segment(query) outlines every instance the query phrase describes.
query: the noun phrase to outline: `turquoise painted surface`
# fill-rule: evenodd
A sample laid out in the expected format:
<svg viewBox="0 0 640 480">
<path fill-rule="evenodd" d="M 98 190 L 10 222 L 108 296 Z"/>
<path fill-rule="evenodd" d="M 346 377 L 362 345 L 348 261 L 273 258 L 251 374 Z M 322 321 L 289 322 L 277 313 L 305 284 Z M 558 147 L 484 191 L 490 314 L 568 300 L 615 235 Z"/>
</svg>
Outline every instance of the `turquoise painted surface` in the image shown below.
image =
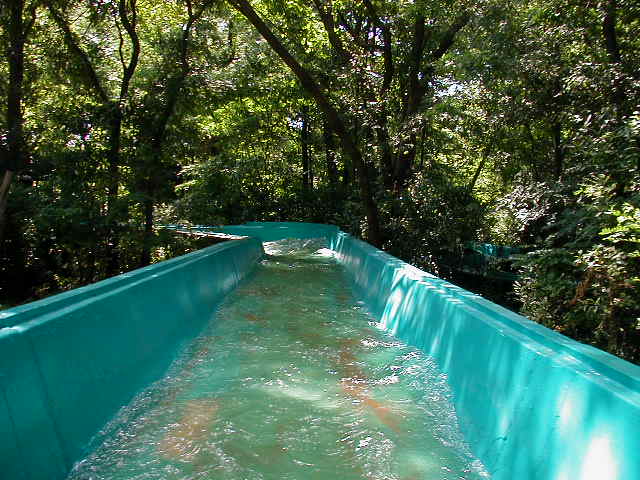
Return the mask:
<svg viewBox="0 0 640 480">
<path fill-rule="evenodd" d="M 433 356 L 448 378 L 462 430 L 476 455 L 482 460 L 495 480 L 623 480 L 640 478 L 640 368 L 597 349 L 580 344 L 468 292 L 421 271 L 341 232 L 332 246 L 353 278 L 357 291 L 364 296 L 371 310 L 393 334 Z"/>
<path fill-rule="evenodd" d="M 569 339 L 413 267 L 343 233 L 330 225 L 284 223 L 200 228 L 251 236 L 266 242 L 284 238 L 327 237 L 371 311 L 393 334 L 433 356 L 448 377 L 461 427 L 475 455 L 481 459 L 495 480 L 628 480 L 640 478 L 640 367 Z M 129 396 L 150 381 L 165 368 L 179 343 L 199 329 L 183 319 L 210 313 L 210 304 L 233 287 L 261 253 L 258 242 L 245 240 L 216 246 L 188 256 L 0 314 L 0 470 L 7 479 L 54 479 L 64 477 L 72 461 L 90 447 L 89 439 Z"/>
<path fill-rule="evenodd" d="M 0 477 L 10 479 L 51 480 L 65 478 L 73 463 L 92 449 L 91 439 L 118 410 L 140 390 L 162 375 L 182 345 L 193 338 L 213 314 L 215 305 L 249 273 L 263 253 L 260 242 L 254 238 L 212 246 L 206 249 L 47 299 L 3 312 L 0 336 Z"/>
<path fill-rule="evenodd" d="M 474 452 L 485 464 L 495 480 L 628 480 L 640 477 L 640 368 L 600 350 L 574 341 L 460 288 L 409 265 L 342 232 L 326 229 L 325 234 L 351 277 L 357 293 L 364 298 L 372 314 L 381 319 L 387 329 L 401 339 L 433 356 L 448 377 L 462 429 Z M 275 240 L 280 232 L 286 233 L 285 225 L 264 223 L 233 227 L 238 232 L 251 230 L 260 237 Z M 291 226 L 300 238 L 304 238 L 305 224 Z M 309 229 L 308 237 L 320 236 L 322 230 L 315 225 Z"/>
<path fill-rule="evenodd" d="M 260 262 L 251 278 L 227 296 L 209 325 L 178 357 L 166 376 L 136 397 L 106 428 L 104 444 L 75 467 L 68 480 L 248 480 L 328 480 L 424 480 L 488 480 L 480 463 L 472 457 L 458 427 L 446 381 L 431 358 L 378 330 L 353 294 L 343 270 L 324 248 L 326 241 L 288 239 L 264 248 L 270 257 Z"/>
<path fill-rule="evenodd" d="M 336 226 L 330 225 L 310 223 L 292 222 L 249 222 L 243 225 L 223 226 L 206 226 L 194 227 L 193 230 L 212 231 L 236 235 L 251 236 L 259 239 L 263 242 L 273 241 L 288 238 L 333 238 L 338 234 L 339 230 Z"/>
<path fill-rule="evenodd" d="M 481 243 L 471 242 L 466 245 L 470 249 L 474 250 L 483 255 L 488 256 L 499 258 L 507 258 L 514 254 L 520 253 L 520 249 L 516 247 L 505 246 L 486 243 Z"/>
</svg>

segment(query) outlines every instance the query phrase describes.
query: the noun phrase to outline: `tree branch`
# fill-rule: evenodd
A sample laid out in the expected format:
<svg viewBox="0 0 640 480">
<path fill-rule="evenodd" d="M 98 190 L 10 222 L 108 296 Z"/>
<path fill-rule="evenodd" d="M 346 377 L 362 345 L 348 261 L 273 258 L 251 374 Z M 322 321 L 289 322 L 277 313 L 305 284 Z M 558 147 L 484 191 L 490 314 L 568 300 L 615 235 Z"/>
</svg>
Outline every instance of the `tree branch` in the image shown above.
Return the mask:
<svg viewBox="0 0 640 480">
<path fill-rule="evenodd" d="M 67 48 L 77 57 L 80 62 L 84 74 L 82 79 L 87 87 L 95 92 L 104 103 L 110 102 L 109 96 L 101 83 L 88 55 L 80 46 L 74 34 L 71 30 L 68 24 L 60 12 L 55 9 L 50 1 L 45 3 L 51 16 L 58 27 L 62 31 Z"/>
<path fill-rule="evenodd" d="M 381 51 L 381 49 L 375 46 L 369 45 L 365 42 L 364 43 L 360 37 L 362 33 L 362 27 L 363 23 L 361 19 L 358 19 L 358 23 L 356 27 L 351 26 L 344 16 L 345 15 L 340 14 L 340 26 L 349 34 L 353 41 L 355 45 L 356 45 L 365 51 L 371 52 L 376 51 Z"/>
<path fill-rule="evenodd" d="M 123 73 L 126 69 L 126 64 L 124 56 L 124 38 L 120 24 L 115 16 L 113 19 L 116 29 L 118 33 L 118 56 Z"/>
<path fill-rule="evenodd" d="M 23 35 L 25 39 L 29 36 L 32 30 L 36 20 L 37 14 L 36 12 L 38 7 L 40 6 L 40 2 L 36 1 L 30 6 L 29 11 L 30 17 L 24 28 Z"/>
<path fill-rule="evenodd" d="M 244 16 L 258 31 L 268 43 L 274 51 L 296 76 L 306 91 L 314 100 L 327 119 L 332 129 L 339 137 L 343 149 L 353 162 L 359 173 L 358 178 L 361 196 L 366 214 L 368 227 L 368 239 L 374 244 L 379 246 L 382 242 L 377 211 L 362 154 L 339 114 L 330 102 L 328 97 L 322 90 L 319 84 L 311 75 L 284 46 L 254 10 L 248 0 L 228 0 L 230 4 Z"/>
<path fill-rule="evenodd" d="M 347 65 L 351 63 L 351 55 L 344 47 L 342 42 L 335 29 L 335 23 L 333 17 L 331 2 L 328 2 L 327 8 L 325 8 L 320 0 L 313 0 L 313 2 L 327 33 L 330 43 L 343 64 Z"/>
<path fill-rule="evenodd" d="M 155 154 L 159 156 L 164 140 L 164 135 L 170 119 L 173 114 L 185 81 L 190 72 L 190 68 L 188 60 L 189 46 L 192 31 L 195 24 L 201 17 L 207 8 L 211 6 L 213 0 L 205 1 L 201 7 L 194 12 L 190 0 L 185 1 L 188 16 L 186 25 L 183 29 L 180 45 L 180 73 L 173 78 L 168 80 L 166 88 L 166 103 L 161 114 L 158 118 L 153 129 L 152 148 Z"/>
<path fill-rule="evenodd" d="M 470 21 L 471 15 L 467 12 L 463 12 L 454 22 L 444 34 L 437 48 L 431 52 L 430 57 L 431 62 L 439 59 L 446 54 L 453 44 L 457 33 Z"/>
<path fill-rule="evenodd" d="M 122 23 L 130 39 L 132 46 L 132 50 L 129 62 L 123 73 L 123 77 L 121 82 L 120 97 L 120 103 L 124 100 L 128 94 L 131 79 L 136 69 L 140 53 L 140 42 L 136 31 L 137 21 L 136 0 L 130 0 L 130 4 L 127 6 L 127 0 L 119 0 L 119 15 Z M 131 10 L 131 18 L 129 18 L 127 10 L 129 7 Z"/>
<path fill-rule="evenodd" d="M 382 50 L 384 61 L 384 69 L 383 84 L 381 90 L 381 96 L 390 88 L 394 75 L 394 66 L 392 50 L 392 37 L 391 32 L 387 24 L 382 21 L 377 13 L 374 6 L 370 0 L 364 0 L 365 7 L 374 25 L 381 30 L 383 42 Z"/>
</svg>

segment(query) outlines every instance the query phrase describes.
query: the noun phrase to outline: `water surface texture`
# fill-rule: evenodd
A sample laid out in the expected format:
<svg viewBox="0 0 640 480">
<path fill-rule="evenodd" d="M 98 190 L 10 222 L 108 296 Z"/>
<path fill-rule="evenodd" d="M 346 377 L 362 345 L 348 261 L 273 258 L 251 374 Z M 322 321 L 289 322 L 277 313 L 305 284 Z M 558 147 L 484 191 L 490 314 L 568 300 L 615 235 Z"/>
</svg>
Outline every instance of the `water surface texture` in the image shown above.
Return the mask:
<svg viewBox="0 0 640 480">
<path fill-rule="evenodd" d="M 361 479 L 434 480 L 485 479 L 489 477 L 480 462 L 472 457 L 458 429 L 446 380 L 429 357 L 383 333 L 352 294 L 340 266 L 317 241 L 288 240 L 265 245 L 269 256 L 258 267 L 254 275 L 229 296 L 214 314 L 208 327 L 174 363 L 168 375 L 141 394 L 113 420 L 94 441 L 102 444 L 92 455 L 77 464 L 69 480 L 304 479 Z"/>
</svg>

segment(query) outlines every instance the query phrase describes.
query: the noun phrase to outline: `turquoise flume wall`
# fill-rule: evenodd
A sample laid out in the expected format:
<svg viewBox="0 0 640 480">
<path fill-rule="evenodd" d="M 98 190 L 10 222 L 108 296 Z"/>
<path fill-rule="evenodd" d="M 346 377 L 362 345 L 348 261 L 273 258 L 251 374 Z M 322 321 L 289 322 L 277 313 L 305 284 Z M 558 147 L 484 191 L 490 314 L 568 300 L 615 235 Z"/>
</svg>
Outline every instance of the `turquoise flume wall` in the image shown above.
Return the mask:
<svg viewBox="0 0 640 480">
<path fill-rule="evenodd" d="M 385 328 L 404 341 L 419 348 L 436 359 L 448 379 L 461 428 L 474 453 L 485 465 L 495 480 L 640 480 L 640 368 L 600 350 L 574 341 L 482 298 L 409 265 L 332 227 L 309 224 L 306 237 L 325 236 L 353 282 L 355 290 L 365 301 L 371 313 L 381 321 Z M 270 240 L 290 237 L 305 238 L 305 224 L 253 224 L 222 229 L 238 235 L 249 234 Z"/>
<path fill-rule="evenodd" d="M 218 232 L 232 235 L 245 236 L 249 236 L 257 238 L 262 242 L 269 242 L 289 238 L 305 239 L 316 238 L 325 238 L 330 241 L 337 236 L 340 231 L 336 226 L 316 223 L 290 222 L 248 222 L 242 225 L 220 226 L 202 226 L 192 227 L 191 230 L 200 231 Z"/>
<path fill-rule="evenodd" d="M 138 392 L 162 376 L 181 347 L 194 338 L 215 312 L 215 305 L 250 272 L 263 254 L 261 243 L 254 238 L 221 244 L 91 285 L 0 313 L 0 479 L 51 480 L 64 479 L 74 463 L 86 455 L 91 447 L 91 439 Z"/>
<path fill-rule="evenodd" d="M 341 232 L 332 246 L 354 281 L 357 291 L 366 298 L 371 311 L 391 333 L 434 357 L 447 375 L 462 430 L 474 453 L 480 458 L 496 480 L 627 480 L 640 478 L 640 368 L 597 349 L 573 341 L 473 294 L 408 265 Z"/>
<path fill-rule="evenodd" d="M 474 452 L 497 480 L 633 480 L 640 476 L 640 367 L 569 339 L 409 265 L 328 225 L 282 222 L 202 229 L 255 237 L 219 245 L 12 310 L 0 312 L 0 479 L 64 479 L 72 463 L 88 453 L 93 435 L 142 388 L 161 376 L 181 346 L 195 336 L 211 315 L 217 302 L 247 274 L 262 255 L 260 241 L 294 238 L 326 237 L 372 313 L 396 336 L 433 356 L 447 375 L 462 430 Z"/>
</svg>

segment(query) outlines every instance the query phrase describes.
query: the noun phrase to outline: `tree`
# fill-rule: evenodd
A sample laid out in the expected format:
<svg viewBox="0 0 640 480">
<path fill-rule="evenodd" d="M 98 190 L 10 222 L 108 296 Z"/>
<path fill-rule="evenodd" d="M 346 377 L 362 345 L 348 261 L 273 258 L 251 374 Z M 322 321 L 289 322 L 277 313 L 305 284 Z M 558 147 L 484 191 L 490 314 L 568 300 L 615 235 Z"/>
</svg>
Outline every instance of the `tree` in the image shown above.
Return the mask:
<svg viewBox="0 0 640 480">
<path fill-rule="evenodd" d="M 460 267 L 468 241 L 517 244 L 527 248 L 516 293 L 525 313 L 553 328 L 631 359 L 638 358 L 633 320 L 639 313 L 632 289 L 637 288 L 638 136 L 640 38 L 636 34 L 639 7 L 629 0 L 582 4 L 544 0 L 505 2 L 345 0 L 281 1 L 271 0 L 183 0 L 158 4 L 133 0 L 91 3 L 69 0 L 4 2 L 2 43 L 10 54 L 0 66 L 0 95 L 9 107 L 0 120 L 4 180 L 0 205 L 6 210 L 0 280 L 1 295 L 15 301 L 42 296 L 148 263 L 179 249 L 153 227 L 156 222 L 235 223 L 251 220 L 298 220 L 334 223 L 419 266 L 451 279 L 465 279 Z M 464 285 L 474 288 L 485 282 L 477 277 Z"/>
<path fill-rule="evenodd" d="M 330 127 L 339 138 L 343 149 L 353 162 L 358 172 L 358 179 L 362 200 L 367 218 L 367 229 L 369 241 L 375 245 L 381 245 L 382 241 L 380 230 L 377 208 L 375 204 L 368 175 L 364 163 L 362 154 L 344 121 L 319 84 L 313 77 L 284 46 L 271 30 L 255 11 L 247 0 L 232 0 L 231 4 L 252 23 L 282 60 L 292 71 L 297 77 L 305 90 L 315 101 L 326 117 Z"/>
<path fill-rule="evenodd" d="M 153 112 L 153 117 L 149 122 L 145 122 L 140 137 L 143 156 L 139 158 L 136 167 L 137 177 L 137 190 L 143 195 L 144 225 L 143 247 L 140 262 L 143 267 L 151 262 L 151 243 L 153 232 L 153 215 L 154 201 L 160 189 L 167 183 L 167 175 L 162 172 L 161 163 L 168 125 L 175 113 L 176 107 L 188 76 L 191 72 L 189 60 L 192 33 L 198 21 L 213 4 L 213 0 L 203 2 L 199 7 L 195 8 L 191 0 L 185 0 L 184 5 L 186 12 L 186 21 L 182 26 L 177 48 L 169 51 L 171 57 L 178 56 L 177 68 L 173 71 L 167 72 L 163 95 L 164 102 L 155 106 L 147 105 L 148 109 Z M 152 102 L 156 99 L 148 95 L 147 100 Z M 157 85 L 162 79 L 154 79 Z M 154 97 L 159 93 L 154 91 Z"/>
<path fill-rule="evenodd" d="M 0 165 L 0 175 L 2 175 L 0 185 L 0 247 L 3 243 L 6 220 L 6 211 L 9 192 L 14 176 L 24 166 L 26 155 L 24 132 L 23 101 L 23 92 L 25 53 L 25 45 L 36 19 L 37 1 L 27 5 L 24 0 L 11 0 L 1 6 L 0 18 L 7 31 L 7 46 L 6 55 L 9 66 L 9 80 L 7 98 L 7 108 L 6 121 L 7 125 L 6 144 L 2 146 L 4 160 Z"/>
<path fill-rule="evenodd" d="M 515 288 L 524 312 L 531 318 L 568 335 L 634 361 L 638 361 L 637 315 L 638 305 L 632 292 L 636 287 L 637 267 L 636 214 L 640 206 L 638 195 L 638 147 L 636 135 L 639 92 L 632 79 L 637 78 L 639 44 L 634 33 L 638 9 L 627 2 L 577 5 L 541 1 L 499 12 L 503 20 L 499 29 L 487 30 L 491 52 L 475 58 L 492 66 L 484 71 L 485 105 L 500 106 L 494 111 L 508 120 L 503 141 L 497 145 L 499 150 L 519 160 L 507 183 L 510 189 L 500 202 L 504 210 L 511 212 L 512 240 L 530 244 L 532 252 L 521 260 L 522 276 Z"/>
</svg>

